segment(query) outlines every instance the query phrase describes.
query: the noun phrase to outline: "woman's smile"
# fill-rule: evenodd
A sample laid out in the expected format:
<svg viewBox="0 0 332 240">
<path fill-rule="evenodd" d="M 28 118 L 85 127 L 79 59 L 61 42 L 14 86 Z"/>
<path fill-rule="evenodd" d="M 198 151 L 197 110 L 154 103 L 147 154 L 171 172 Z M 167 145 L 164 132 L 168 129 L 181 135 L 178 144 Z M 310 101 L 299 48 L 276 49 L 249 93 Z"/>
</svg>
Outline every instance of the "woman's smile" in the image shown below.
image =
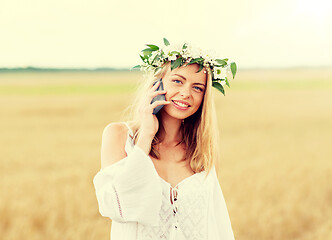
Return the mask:
<svg viewBox="0 0 332 240">
<path fill-rule="evenodd" d="M 177 100 L 171 100 L 173 105 L 178 109 L 181 110 L 186 110 L 191 106 L 186 102 L 185 102 Z"/>
</svg>

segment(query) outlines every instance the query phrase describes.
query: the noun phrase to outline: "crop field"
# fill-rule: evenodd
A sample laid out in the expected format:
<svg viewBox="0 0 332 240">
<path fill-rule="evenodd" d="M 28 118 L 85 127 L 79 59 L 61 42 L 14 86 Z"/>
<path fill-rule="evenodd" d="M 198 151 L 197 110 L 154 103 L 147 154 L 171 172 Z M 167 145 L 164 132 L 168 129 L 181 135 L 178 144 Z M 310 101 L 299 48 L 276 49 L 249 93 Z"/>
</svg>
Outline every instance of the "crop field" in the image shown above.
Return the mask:
<svg viewBox="0 0 332 240">
<path fill-rule="evenodd" d="M 108 123 L 122 120 L 122 110 L 130 104 L 133 99 L 137 83 L 142 80 L 139 72 L 21 72 L 17 73 L 0 73 L 0 232 L 1 240 L 97 240 L 108 239 L 112 220 L 102 217 L 99 213 L 92 180 L 100 167 L 100 150 L 102 131 Z M 224 194 L 236 239 L 243 240 L 327 240 L 332 238 L 332 69 L 318 68 L 313 69 L 255 70 L 240 70 L 234 81 L 230 80 L 231 88 L 226 87 L 226 96 L 216 93 L 215 99 L 218 115 L 221 144 L 220 184 Z"/>
</svg>

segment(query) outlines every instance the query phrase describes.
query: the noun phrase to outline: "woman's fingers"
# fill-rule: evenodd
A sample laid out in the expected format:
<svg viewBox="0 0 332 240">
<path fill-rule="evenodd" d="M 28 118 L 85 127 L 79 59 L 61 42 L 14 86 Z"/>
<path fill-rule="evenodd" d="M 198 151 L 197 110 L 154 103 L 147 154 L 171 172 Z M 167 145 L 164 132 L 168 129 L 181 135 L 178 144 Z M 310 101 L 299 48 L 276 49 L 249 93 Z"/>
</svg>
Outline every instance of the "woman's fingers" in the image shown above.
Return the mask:
<svg viewBox="0 0 332 240">
<path fill-rule="evenodd" d="M 158 106 L 161 105 L 166 105 L 170 103 L 170 101 L 165 101 L 161 100 L 159 101 L 155 101 L 155 102 L 151 104 L 152 110 Z"/>
<path fill-rule="evenodd" d="M 161 82 L 157 81 L 156 84 L 153 85 L 151 89 L 152 93 L 153 92 L 159 87 L 160 83 Z"/>
<path fill-rule="evenodd" d="M 160 91 L 156 91 L 152 93 L 151 98 L 152 99 L 157 96 L 162 94 L 166 94 L 166 90 L 162 90 Z"/>
<path fill-rule="evenodd" d="M 147 104 L 144 110 L 144 112 L 149 113 L 149 114 L 153 112 L 154 109 L 158 106 L 162 105 L 166 105 L 170 103 L 169 101 L 163 100 L 157 100 L 152 103 L 153 99 L 159 95 L 162 95 L 167 93 L 166 90 L 157 90 L 160 84 L 160 81 L 158 81 L 150 88 L 149 92 L 146 97 L 146 104 Z"/>
</svg>

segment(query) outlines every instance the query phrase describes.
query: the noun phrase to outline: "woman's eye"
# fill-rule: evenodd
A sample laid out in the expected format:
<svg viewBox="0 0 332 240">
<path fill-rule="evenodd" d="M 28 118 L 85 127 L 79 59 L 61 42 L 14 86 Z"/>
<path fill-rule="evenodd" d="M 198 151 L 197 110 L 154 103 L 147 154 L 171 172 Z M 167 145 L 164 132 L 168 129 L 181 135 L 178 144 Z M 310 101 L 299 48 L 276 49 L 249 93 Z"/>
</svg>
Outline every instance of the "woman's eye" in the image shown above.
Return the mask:
<svg viewBox="0 0 332 240">
<path fill-rule="evenodd" d="M 196 89 L 201 92 L 203 91 L 203 89 L 199 87 L 193 87 Z"/>
<path fill-rule="evenodd" d="M 181 83 L 181 81 L 179 80 L 173 80 L 173 82 L 177 83 Z"/>
</svg>

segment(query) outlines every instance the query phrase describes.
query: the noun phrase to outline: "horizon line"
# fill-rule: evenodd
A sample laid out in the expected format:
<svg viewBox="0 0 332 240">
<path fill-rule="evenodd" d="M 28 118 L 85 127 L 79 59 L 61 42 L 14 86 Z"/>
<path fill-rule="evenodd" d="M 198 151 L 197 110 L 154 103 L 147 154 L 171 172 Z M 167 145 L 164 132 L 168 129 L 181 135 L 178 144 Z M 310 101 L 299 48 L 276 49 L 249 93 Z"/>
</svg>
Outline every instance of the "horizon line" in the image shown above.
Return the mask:
<svg viewBox="0 0 332 240">
<path fill-rule="evenodd" d="M 130 68 L 126 68 L 104 67 L 93 67 L 95 68 L 89 67 L 41 67 L 31 66 L 27 66 L 25 67 L 0 67 L 0 72 L 5 72 L 26 71 L 31 71 L 29 72 L 38 71 L 43 72 L 43 71 L 47 72 L 48 71 L 89 71 L 93 72 L 96 71 L 122 71 L 137 72 L 141 70 L 137 69 L 130 70 Z M 321 66 L 299 66 L 277 67 L 242 67 L 237 69 L 240 70 L 280 70 L 301 69 L 315 69 L 328 68 L 332 68 L 332 66 L 330 65 L 323 65 Z"/>
</svg>

